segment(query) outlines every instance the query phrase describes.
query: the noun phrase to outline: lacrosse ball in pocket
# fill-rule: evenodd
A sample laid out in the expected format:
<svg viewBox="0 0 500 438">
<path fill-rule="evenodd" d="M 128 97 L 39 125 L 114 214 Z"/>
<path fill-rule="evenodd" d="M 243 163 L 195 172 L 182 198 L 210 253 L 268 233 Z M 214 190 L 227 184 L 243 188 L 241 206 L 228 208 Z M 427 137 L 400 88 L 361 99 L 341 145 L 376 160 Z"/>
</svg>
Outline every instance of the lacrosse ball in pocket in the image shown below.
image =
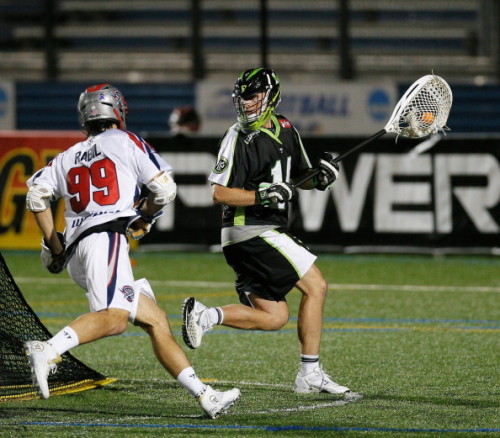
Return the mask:
<svg viewBox="0 0 500 438">
<path fill-rule="evenodd" d="M 421 119 L 424 123 L 429 124 L 431 124 L 434 120 L 435 119 L 434 115 L 430 112 L 424 112 L 421 117 Z"/>
</svg>

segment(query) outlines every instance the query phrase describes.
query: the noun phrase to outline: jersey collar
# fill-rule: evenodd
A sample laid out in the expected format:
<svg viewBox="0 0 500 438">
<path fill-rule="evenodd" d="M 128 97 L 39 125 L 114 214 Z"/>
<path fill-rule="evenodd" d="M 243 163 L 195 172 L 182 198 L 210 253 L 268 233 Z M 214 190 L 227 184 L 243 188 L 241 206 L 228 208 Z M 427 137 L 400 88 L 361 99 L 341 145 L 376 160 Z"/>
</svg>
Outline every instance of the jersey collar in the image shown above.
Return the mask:
<svg viewBox="0 0 500 438">
<path fill-rule="evenodd" d="M 282 144 L 282 143 L 279 138 L 280 133 L 281 129 L 281 126 L 276 117 L 273 113 L 270 120 L 272 121 L 272 122 L 274 126 L 274 132 L 268 129 L 264 128 L 260 128 L 260 130 L 268 135 L 280 144 Z"/>
</svg>

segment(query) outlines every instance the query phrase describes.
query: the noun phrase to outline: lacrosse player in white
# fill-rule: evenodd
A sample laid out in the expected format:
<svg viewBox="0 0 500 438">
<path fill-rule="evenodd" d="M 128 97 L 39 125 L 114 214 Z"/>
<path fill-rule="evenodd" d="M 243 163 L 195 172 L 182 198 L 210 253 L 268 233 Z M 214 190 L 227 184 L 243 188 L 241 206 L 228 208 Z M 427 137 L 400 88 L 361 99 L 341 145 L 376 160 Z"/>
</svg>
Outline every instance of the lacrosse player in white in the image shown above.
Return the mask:
<svg viewBox="0 0 500 438">
<path fill-rule="evenodd" d="M 299 135 L 289 120 L 274 111 L 280 101 L 280 82 L 274 72 L 266 68 L 247 69 L 238 77 L 233 90 L 233 100 L 238 116 L 238 122 L 229 128 L 221 142 L 218 161 L 209 178 L 212 184 L 214 203 L 223 205 L 221 241 L 225 259 L 236 273 L 236 288 L 241 304 L 207 308 L 193 297 L 187 298 L 183 305 L 183 339 L 190 348 L 197 348 L 201 343 L 203 335 L 216 324 L 247 330 L 278 330 L 289 321 L 289 312 L 286 296 L 294 286 L 303 293 L 298 316 L 298 333 L 301 346 L 300 369 L 296 377 L 294 391 L 300 393 L 326 392 L 336 394 L 346 394 L 350 389 L 333 381 L 321 368 L 319 358 L 324 302 L 327 291 L 327 283 L 315 263 L 316 258 L 301 241 L 287 231 L 288 204 L 296 198 L 297 192 L 292 180 L 314 172 Z M 325 190 L 333 184 L 338 174 L 338 166 L 324 156 L 319 162 L 317 176 L 299 188 Z"/>
<path fill-rule="evenodd" d="M 89 86 L 81 95 L 78 104 L 80 121 L 87 138 L 59 154 L 44 168 L 35 173 L 28 181 L 27 209 L 32 212 L 42 233 L 42 262 L 51 273 L 60 273 L 66 266 L 73 281 L 85 290 L 90 306 L 90 312 L 79 317 L 46 342 L 31 340 L 24 344 L 36 385 L 43 399 L 50 396 L 48 376 L 54 372 L 64 353 L 78 345 L 125 332 L 129 322 L 141 327 L 150 337 L 155 355 L 167 371 L 198 400 L 202 408 L 209 417 L 214 418 L 231 407 L 239 397 L 240 392 L 237 388 L 224 392 L 217 391 L 199 380 L 184 352 L 174 339 L 165 313 L 157 304 L 152 290 L 146 278 L 135 281 L 129 259 L 127 236 L 138 239 L 148 232 L 164 207 L 175 199 L 177 188 L 171 176 L 172 169 L 146 141 L 126 129 L 127 104 L 121 92 L 111 84 Z M 50 205 L 51 200 L 65 198 L 65 235 L 56 231 Z M 147 195 L 139 201 L 141 189 L 147 187 Z"/>
</svg>

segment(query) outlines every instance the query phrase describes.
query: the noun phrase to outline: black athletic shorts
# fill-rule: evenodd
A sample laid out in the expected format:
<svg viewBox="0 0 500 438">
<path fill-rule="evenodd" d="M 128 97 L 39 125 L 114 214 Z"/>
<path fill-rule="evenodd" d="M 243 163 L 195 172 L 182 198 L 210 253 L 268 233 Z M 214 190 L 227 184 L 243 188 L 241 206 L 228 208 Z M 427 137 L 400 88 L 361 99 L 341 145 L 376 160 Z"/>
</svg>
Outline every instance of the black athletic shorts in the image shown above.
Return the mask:
<svg viewBox="0 0 500 438">
<path fill-rule="evenodd" d="M 312 265 L 316 258 L 300 240 L 283 229 L 273 229 L 248 240 L 223 247 L 223 251 L 227 262 L 236 273 L 236 289 L 239 295 L 241 303 L 251 306 L 247 294 L 253 293 L 267 300 L 274 301 L 285 301 L 285 296 Z"/>
</svg>

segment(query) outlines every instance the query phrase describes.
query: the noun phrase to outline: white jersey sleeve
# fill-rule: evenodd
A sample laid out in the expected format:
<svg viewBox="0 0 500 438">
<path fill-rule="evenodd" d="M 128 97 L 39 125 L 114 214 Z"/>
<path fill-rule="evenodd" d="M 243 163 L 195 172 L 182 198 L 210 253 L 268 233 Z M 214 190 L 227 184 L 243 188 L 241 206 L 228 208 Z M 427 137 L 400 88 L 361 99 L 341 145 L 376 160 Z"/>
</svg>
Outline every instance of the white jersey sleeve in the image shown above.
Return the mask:
<svg viewBox="0 0 500 438">
<path fill-rule="evenodd" d="M 237 123 L 227 131 L 221 142 L 217 162 L 214 168 L 208 178 L 210 182 L 224 186 L 227 186 L 233 169 L 235 148 L 239 136 L 237 127 Z"/>
</svg>

